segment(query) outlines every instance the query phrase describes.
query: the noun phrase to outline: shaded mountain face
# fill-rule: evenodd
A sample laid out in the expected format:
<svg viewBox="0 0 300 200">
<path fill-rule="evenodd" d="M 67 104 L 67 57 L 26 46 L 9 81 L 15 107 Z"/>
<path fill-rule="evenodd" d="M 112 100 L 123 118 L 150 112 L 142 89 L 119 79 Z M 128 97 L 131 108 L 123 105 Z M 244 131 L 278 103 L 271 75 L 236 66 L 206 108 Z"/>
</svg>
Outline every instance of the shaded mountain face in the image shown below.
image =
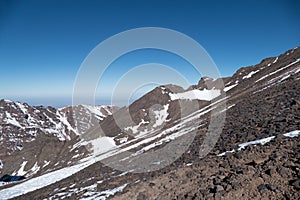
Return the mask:
<svg viewBox="0 0 300 200">
<path fill-rule="evenodd" d="M 99 124 L 99 122 L 112 113 L 115 107 L 111 106 L 94 106 L 80 105 L 58 109 L 51 107 L 35 106 L 31 106 L 25 103 L 15 102 L 7 100 L 0 100 L 0 155 L 0 159 L 2 164 L 0 168 L 1 174 L 5 173 L 10 174 L 32 176 L 36 174 L 66 166 L 88 155 L 88 153 L 85 148 L 81 147 L 71 146 L 78 142 L 80 134 Z"/>
<path fill-rule="evenodd" d="M 38 174 L 29 182 L 22 182 L 15 186 L 5 185 L 6 189 L 0 190 L 0 196 L 5 197 L 13 191 L 26 191 L 15 194 L 16 199 L 42 198 L 52 198 L 57 199 L 65 197 L 76 199 L 82 198 L 101 199 L 109 198 L 122 199 L 214 199 L 252 198 L 267 199 L 275 195 L 280 199 L 299 199 L 299 178 L 300 102 L 300 48 L 294 48 L 277 57 L 264 59 L 260 64 L 240 69 L 231 77 L 217 79 L 203 77 L 198 84 L 185 89 L 172 85 L 159 86 L 131 104 L 105 117 L 81 117 L 80 112 L 74 115 L 63 109 L 71 127 L 77 127 L 92 138 L 91 143 L 96 144 L 114 143 L 111 147 L 90 159 L 78 161 L 70 159 L 88 151 L 81 145 L 90 142 L 80 143 L 75 131 L 63 140 L 58 142 L 66 132 L 39 134 L 35 137 L 47 137 L 47 145 L 54 149 L 55 144 L 66 143 L 60 151 L 51 153 L 59 160 L 68 160 L 66 165 L 60 163 L 60 167 L 50 166 L 48 174 Z M 216 143 L 206 139 L 218 132 L 210 125 L 215 118 L 223 117 L 226 112 L 226 120 Z M 27 149 L 27 153 L 37 151 L 25 146 L 20 152 L 15 149 L 14 158 Z M 186 149 L 182 148 L 191 134 L 195 136 Z M 20 170 L 24 166 L 26 172 L 28 163 L 21 162 L 14 168 Z M 6 115 L 4 123 L 15 124 L 12 113 L 9 119 Z M 209 148 L 210 144 L 212 148 L 204 158 L 200 151 Z M 69 120 L 73 117 L 83 119 L 82 123 Z M 33 166 L 37 160 L 32 153 L 31 160 Z M 33 189 L 33 183 L 40 183 Z M 165 155 L 164 149 L 170 150 Z M 1 158 L 5 167 L 7 163 Z M 99 140 L 95 143 L 97 135 Z M 45 154 L 38 158 L 44 158 Z"/>
<path fill-rule="evenodd" d="M 186 90 L 178 86 L 172 85 L 168 85 L 157 87 L 134 102 L 128 107 L 123 108 L 99 123 L 104 135 L 115 137 L 115 143 L 120 144 L 120 140 L 125 141 L 138 137 L 146 133 L 158 131 L 170 126 L 175 122 L 180 120 L 190 114 L 209 104 L 210 101 L 216 98 L 224 95 L 221 88 L 225 88 L 223 82 L 215 82 L 216 87 L 212 88 L 210 83 L 208 83 L 210 89 L 200 87 L 190 88 Z M 123 140 L 124 136 L 128 140 Z"/>
</svg>

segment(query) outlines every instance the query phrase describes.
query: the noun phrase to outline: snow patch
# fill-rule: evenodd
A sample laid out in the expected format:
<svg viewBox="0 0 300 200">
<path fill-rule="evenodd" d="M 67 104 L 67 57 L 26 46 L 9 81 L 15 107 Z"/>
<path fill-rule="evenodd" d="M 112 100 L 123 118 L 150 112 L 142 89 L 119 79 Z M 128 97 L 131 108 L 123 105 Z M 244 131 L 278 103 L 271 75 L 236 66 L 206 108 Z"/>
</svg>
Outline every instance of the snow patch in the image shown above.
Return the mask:
<svg viewBox="0 0 300 200">
<path fill-rule="evenodd" d="M 203 100 L 210 101 L 215 98 L 219 96 L 221 93 L 221 91 L 217 89 L 213 89 L 209 90 L 205 89 L 204 90 L 200 90 L 194 89 L 196 90 L 192 90 L 181 93 L 170 93 L 169 95 L 171 99 L 172 100 L 176 100 L 180 99 L 185 100 Z"/>
<path fill-rule="evenodd" d="M 116 147 L 116 145 L 113 138 L 105 136 L 106 137 L 102 137 L 98 138 L 88 141 L 86 141 L 82 142 L 82 145 L 87 145 L 91 144 L 93 147 L 94 152 L 93 153 L 97 155 L 103 153 L 104 153 Z"/>
<path fill-rule="evenodd" d="M 296 137 L 300 135 L 300 130 L 296 130 L 288 133 L 283 134 L 284 136 L 289 137 L 291 138 Z"/>
<path fill-rule="evenodd" d="M 18 102 L 15 102 L 16 105 L 20 108 L 23 113 L 23 114 L 27 114 L 28 112 L 25 106 L 22 104 Z"/>
<path fill-rule="evenodd" d="M 6 123 L 11 124 L 18 127 L 22 128 L 22 127 L 18 121 L 14 118 L 12 117 L 10 113 L 6 112 L 6 118 L 7 116 L 6 121 Z"/>
<path fill-rule="evenodd" d="M 277 73 L 295 64 L 299 62 L 300 60 L 300 58 L 297 59 L 297 60 L 279 69 L 273 72 L 271 72 L 271 73 L 266 75 L 255 81 L 255 83 L 256 83 L 264 79 Z"/>
<path fill-rule="evenodd" d="M 296 68 L 286 72 L 283 74 L 272 79 L 268 81 L 268 83 L 277 82 L 282 82 L 284 80 L 297 73 L 300 71 L 300 67 L 298 67 Z"/>
<path fill-rule="evenodd" d="M 126 137 L 120 138 L 119 139 L 119 143 L 122 144 L 127 142 L 129 138 L 128 137 L 127 135 Z"/>
<path fill-rule="evenodd" d="M 30 176 L 35 174 L 39 171 L 40 167 L 38 166 L 37 161 L 32 168 L 31 168 L 29 173 L 27 174 Z"/>
<path fill-rule="evenodd" d="M 165 108 L 161 110 L 157 110 L 153 111 L 155 115 L 155 120 L 156 120 L 154 125 L 152 126 L 155 128 L 160 126 L 164 124 L 164 122 L 168 121 L 167 120 L 167 116 L 168 118 L 169 113 L 167 112 L 169 107 L 169 104 L 162 106 Z"/>
<path fill-rule="evenodd" d="M 49 165 L 51 161 L 44 161 L 44 165 L 42 166 L 43 168 Z"/>
<path fill-rule="evenodd" d="M 275 136 L 270 136 L 272 137 L 269 137 L 261 139 L 248 142 L 240 144 L 239 145 L 238 151 L 239 150 L 241 150 L 250 145 L 256 145 L 258 144 L 263 145 L 269 142 L 275 138 Z"/>
<path fill-rule="evenodd" d="M 223 92 L 226 92 L 237 86 L 239 84 L 233 84 L 233 85 L 225 87 L 223 90 L 225 91 Z"/>
<path fill-rule="evenodd" d="M 275 136 L 272 136 L 265 138 L 244 143 L 237 145 L 240 147 L 237 150 L 239 151 L 243 149 L 247 146 L 252 145 L 256 145 L 258 144 L 263 145 L 269 142 L 275 138 Z M 292 138 L 295 137 L 299 136 L 300 134 L 300 130 L 296 130 L 294 131 L 293 131 L 283 134 L 283 136 Z M 231 153 L 235 152 L 235 149 L 232 150 L 228 151 L 227 151 L 217 155 L 218 156 L 223 156 L 227 153 Z"/>
<path fill-rule="evenodd" d="M 248 75 L 242 77 L 242 79 L 250 78 L 255 74 L 260 71 L 258 70 L 250 72 Z"/>
<path fill-rule="evenodd" d="M 128 131 L 131 130 L 133 134 L 134 134 L 138 133 L 138 129 L 141 125 L 150 123 L 146 121 L 143 120 L 145 119 L 142 119 L 140 123 L 138 125 L 124 128 L 124 130 Z"/>
<path fill-rule="evenodd" d="M 83 107 L 84 107 L 90 111 L 91 113 L 96 115 L 99 120 L 103 120 L 105 117 L 105 115 L 100 111 L 101 107 L 87 105 L 83 105 Z M 108 109 L 103 108 L 106 110 Z"/>
<path fill-rule="evenodd" d="M 89 162 L 85 162 L 69 167 L 68 167 L 39 176 L 28 180 L 17 185 L 12 186 L 12 187 L 0 190 L 0 195 L 2 199 L 8 199 L 16 197 L 36 190 L 42 188 L 46 186 L 54 183 L 72 175 L 81 170 L 94 163 L 94 162 L 95 161 L 91 160 Z M 26 165 L 27 161 L 25 161 L 22 166 Z"/>
<path fill-rule="evenodd" d="M 223 156 L 227 153 L 234 153 L 235 152 L 234 148 L 233 150 L 223 152 L 223 153 L 216 155 L 219 156 Z"/>
<path fill-rule="evenodd" d="M 162 94 L 168 94 L 168 92 L 167 92 L 165 87 L 160 87 L 161 89 Z"/>
<path fill-rule="evenodd" d="M 67 118 L 65 114 L 65 112 L 62 116 L 59 112 L 58 110 L 56 114 L 58 116 L 60 121 L 65 125 L 67 126 L 68 130 L 73 132 L 77 135 L 79 135 L 79 133 L 72 127 L 67 119 Z"/>
<path fill-rule="evenodd" d="M 104 200 L 110 196 L 112 196 L 119 192 L 122 192 L 123 190 L 128 184 L 124 184 L 124 185 L 118 187 L 111 190 L 107 190 L 100 192 L 100 196 L 101 195 L 99 198 L 99 200 Z"/>
<path fill-rule="evenodd" d="M 160 140 L 149 145 L 144 147 L 140 150 L 139 150 L 134 154 L 133 154 L 134 156 L 138 155 L 147 151 L 163 144 L 164 143 L 166 143 L 176 139 L 177 138 L 184 135 L 188 133 L 196 130 L 203 125 L 198 125 L 194 127 L 188 127 L 179 131 L 178 131 L 173 134 L 167 136 L 161 139 Z M 172 129 L 169 129 L 169 131 L 172 131 Z M 164 133 L 166 133 L 165 131 Z"/>
<path fill-rule="evenodd" d="M 15 147 L 20 151 L 23 149 L 23 145 L 20 145 L 20 144 Z"/>
<path fill-rule="evenodd" d="M 21 176 L 25 175 L 27 173 L 24 169 L 28 161 L 24 161 L 21 165 L 21 166 L 17 173 L 16 174 L 16 175 Z"/>
</svg>

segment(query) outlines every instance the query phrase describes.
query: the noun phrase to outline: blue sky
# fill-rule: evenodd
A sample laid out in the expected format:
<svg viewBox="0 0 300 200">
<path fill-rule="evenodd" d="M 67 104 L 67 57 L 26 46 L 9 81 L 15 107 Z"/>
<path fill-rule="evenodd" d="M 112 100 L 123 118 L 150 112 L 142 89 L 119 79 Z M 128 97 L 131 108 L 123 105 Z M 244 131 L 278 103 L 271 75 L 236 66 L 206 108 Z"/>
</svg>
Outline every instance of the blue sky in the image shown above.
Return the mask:
<svg viewBox="0 0 300 200">
<path fill-rule="evenodd" d="M 201 44 L 211 56 L 217 65 L 222 76 L 230 76 L 240 67 L 258 64 L 263 58 L 277 55 L 300 44 L 300 28 L 299 3 L 295 1 L 283 0 L 279 1 L 273 0 L 246 0 L 242 1 L 236 0 L 189 1 L 147 0 L 140 1 L 102 0 L 95 1 L 63 0 L 26 1 L 0 0 L 0 99 L 2 98 L 24 101 L 33 104 L 60 106 L 71 104 L 72 91 L 77 72 L 81 64 L 92 49 L 102 41 L 120 32 L 139 27 L 162 27 L 176 30 L 189 36 Z M 124 56 L 115 62 L 101 82 L 98 103 L 109 103 L 111 86 L 115 84 L 123 73 L 137 65 L 148 63 L 160 63 L 174 67 L 177 71 L 185 76 L 191 84 L 196 84 L 200 77 L 186 61 L 166 52 L 151 50 L 133 52 Z M 149 89 L 155 85 L 145 87 Z M 146 90 L 142 90 L 138 95 Z"/>
</svg>

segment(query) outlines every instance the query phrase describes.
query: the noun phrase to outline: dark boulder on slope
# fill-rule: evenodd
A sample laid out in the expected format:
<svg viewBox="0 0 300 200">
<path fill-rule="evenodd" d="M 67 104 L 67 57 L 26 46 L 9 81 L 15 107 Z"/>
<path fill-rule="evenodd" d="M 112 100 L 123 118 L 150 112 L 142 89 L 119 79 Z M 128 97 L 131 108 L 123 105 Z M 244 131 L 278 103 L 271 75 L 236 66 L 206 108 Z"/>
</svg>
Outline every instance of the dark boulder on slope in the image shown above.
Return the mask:
<svg viewBox="0 0 300 200">
<path fill-rule="evenodd" d="M 5 182 L 11 182 L 20 181 L 26 179 L 26 177 L 24 176 L 12 176 L 7 174 L 3 176 L 0 178 L 0 181 Z"/>
</svg>

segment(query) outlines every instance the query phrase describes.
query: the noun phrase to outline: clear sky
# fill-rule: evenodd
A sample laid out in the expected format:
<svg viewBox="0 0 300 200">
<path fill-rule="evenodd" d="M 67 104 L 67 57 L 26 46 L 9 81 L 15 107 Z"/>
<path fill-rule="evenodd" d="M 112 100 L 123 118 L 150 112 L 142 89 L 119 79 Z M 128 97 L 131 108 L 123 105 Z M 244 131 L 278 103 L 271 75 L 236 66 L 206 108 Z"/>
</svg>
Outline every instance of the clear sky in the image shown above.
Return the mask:
<svg viewBox="0 0 300 200">
<path fill-rule="evenodd" d="M 300 1 L 280 0 L 226 0 L 196 1 L 172 0 L 81 0 L 50 0 L 36 1 L 26 0 L 22 1 L 6 0 L 0 0 L 0 98 L 24 101 L 33 104 L 40 104 L 58 106 L 70 105 L 74 82 L 78 69 L 85 58 L 94 47 L 107 38 L 125 30 L 142 27 L 162 27 L 172 29 L 184 33 L 197 41 L 206 49 L 217 65 L 222 76 L 231 76 L 238 68 L 259 63 L 263 58 L 275 56 L 287 50 L 300 45 Z M 192 69 L 187 62 L 169 53 L 152 50 L 134 52 L 117 60 L 103 81 L 105 88 L 100 91 L 101 97 L 100 103 L 108 103 L 107 98 L 114 82 L 118 81 L 123 72 L 131 68 L 144 63 L 160 63 L 173 66 L 189 80 L 191 84 L 196 84 L 200 77 Z M 118 66 L 123 66 L 126 70 L 122 71 Z"/>
</svg>

